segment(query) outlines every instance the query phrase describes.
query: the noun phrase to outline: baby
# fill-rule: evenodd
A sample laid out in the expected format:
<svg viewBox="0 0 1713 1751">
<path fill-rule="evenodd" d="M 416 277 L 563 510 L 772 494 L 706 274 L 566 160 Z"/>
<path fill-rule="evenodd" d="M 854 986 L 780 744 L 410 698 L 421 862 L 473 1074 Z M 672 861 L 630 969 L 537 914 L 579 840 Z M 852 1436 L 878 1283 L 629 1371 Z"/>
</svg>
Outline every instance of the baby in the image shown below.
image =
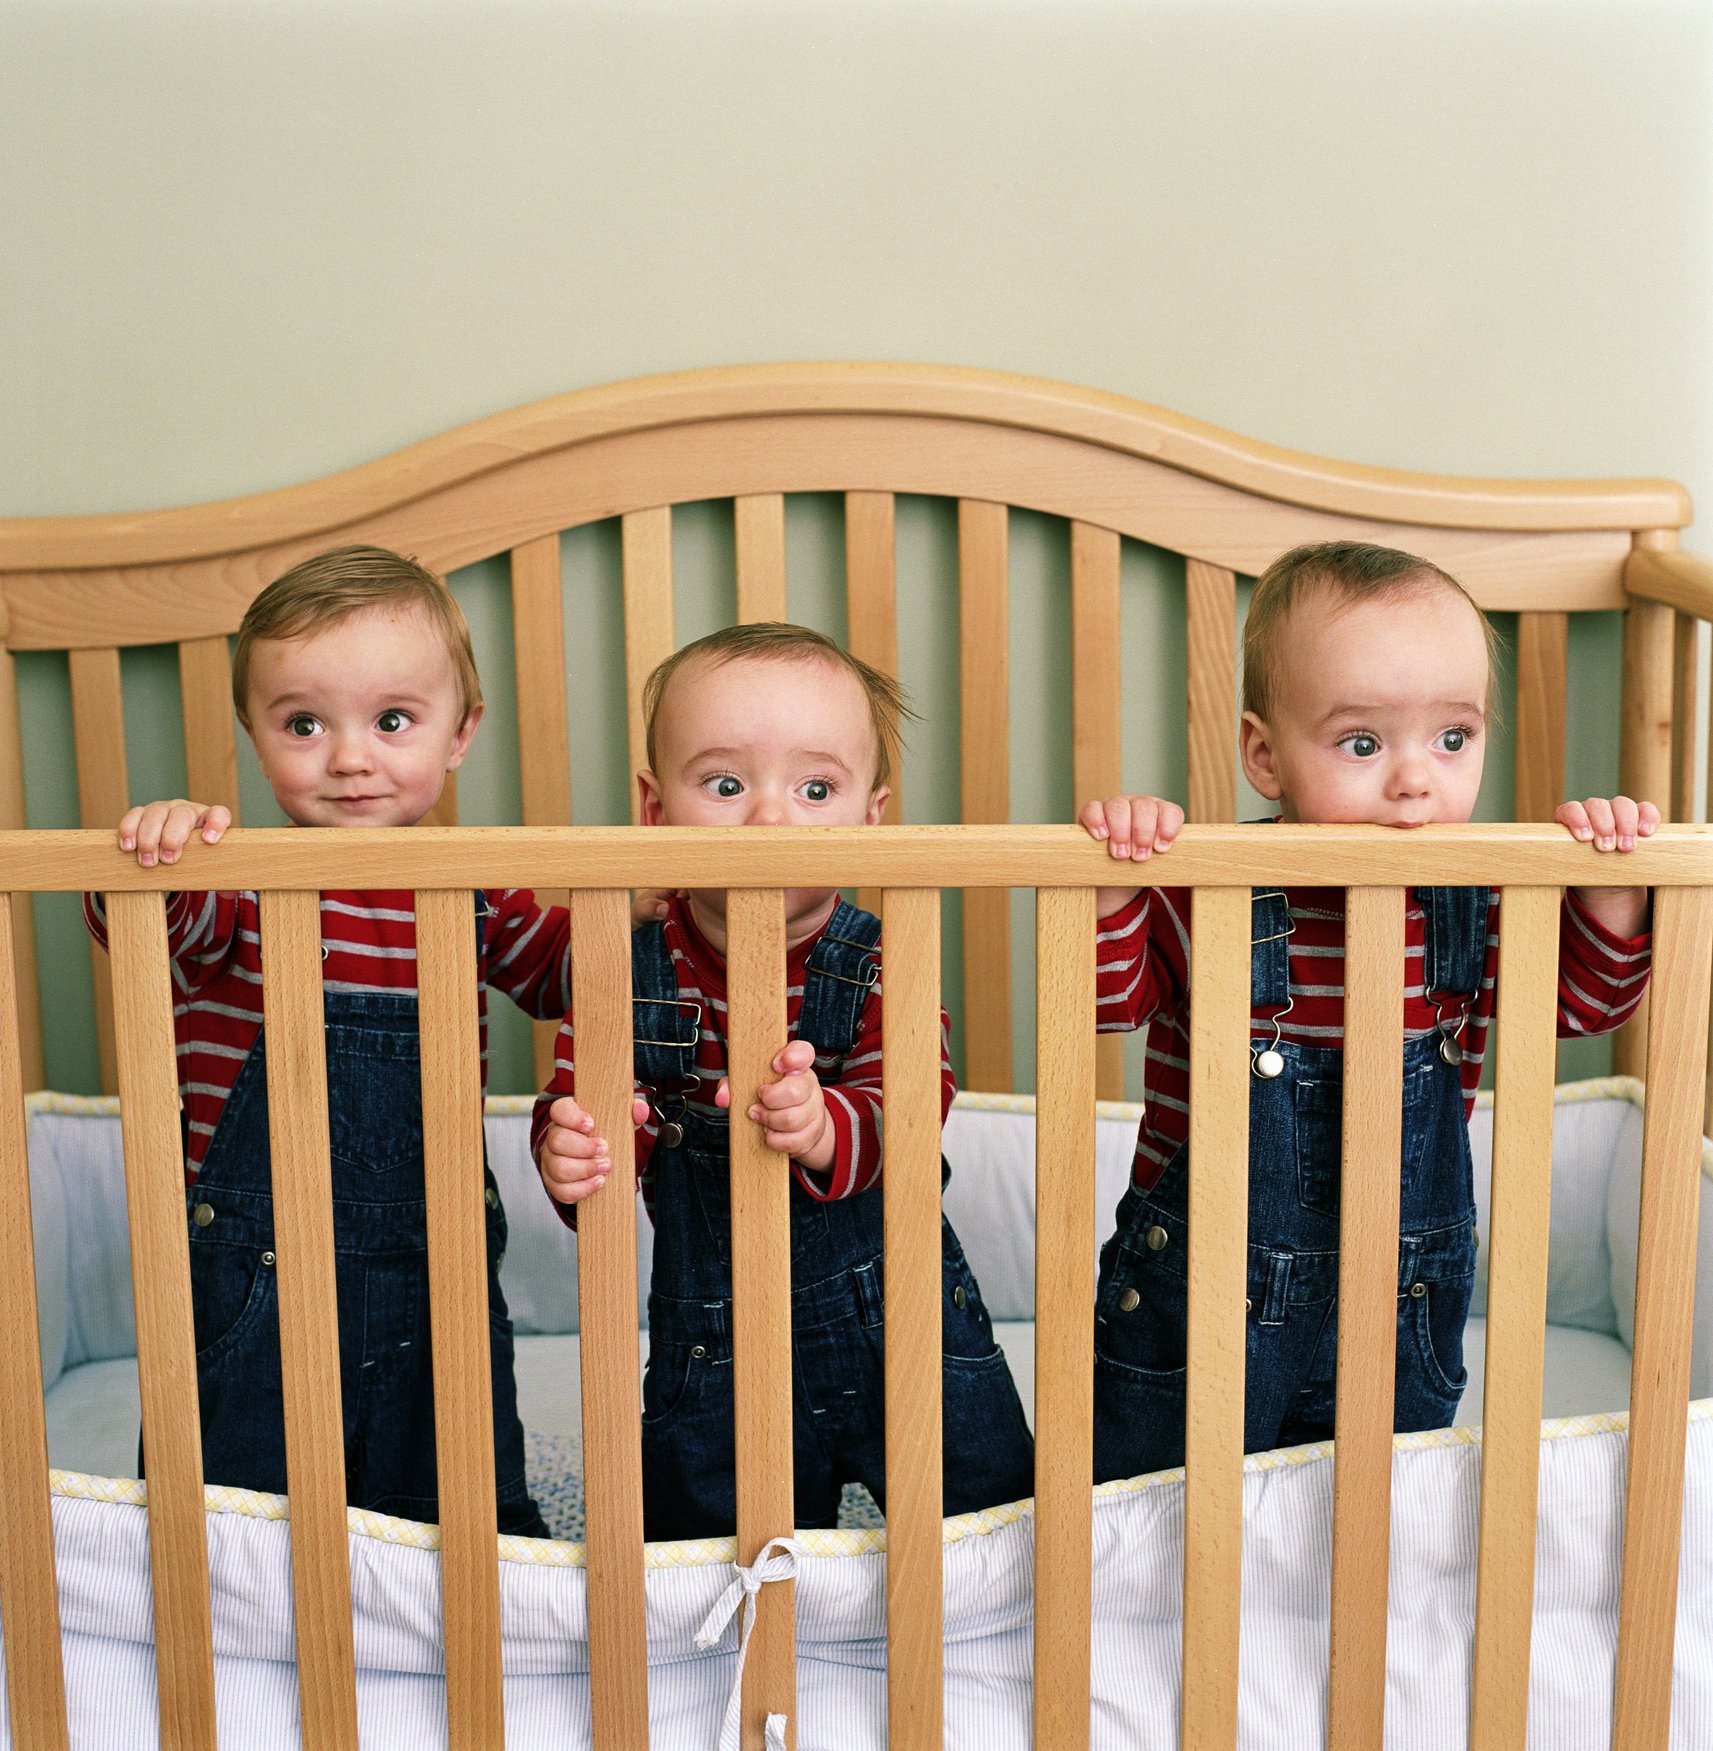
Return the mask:
<svg viewBox="0 0 1713 1751">
<path fill-rule="evenodd" d="M 414 919 L 410 892 L 324 892 L 320 900 L 347 1493 L 352 1504 L 429 1522 L 438 1518 L 430 1348 Z M 442 580 L 413 561 L 381 549 L 350 546 L 303 561 L 260 593 L 243 619 L 233 655 L 234 705 L 280 806 L 296 827 L 398 827 L 420 823 L 464 758 L 484 709 L 465 619 Z M 286 1491 L 257 894 L 253 892 L 177 892 L 167 902 L 189 1196 L 192 1288 L 206 1479 L 266 1491 Z M 539 907 L 526 889 L 474 894 L 484 1055 L 488 982 L 540 1017 L 561 1015 L 568 1000 L 568 915 Z M 522 1429 L 516 1412 L 511 1329 L 497 1275 L 507 1227 L 493 1178 L 484 1168 L 498 1520 L 501 1531 L 548 1536 L 525 1483 Z M 173 798 L 129 810 L 118 825 L 119 845 L 146 866 L 176 862 L 193 836 L 213 844 L 231 824 L 227 808 Z M 101 895 L 84 896 L 90 930 L 107 940 Z"/>
<path fill-rule="evenodd" d="M 1288 551 L 1257 581 L 1245 633 L 1241 761 L 1251 784 L 1289 821 L 1415 826 L 1468 821 L 1481 783 L 1492 676 L 1491 631 L 1470 596 L 1436 565 L 1390 549 L 1340 541 Z M 1344 914 L 1338 889 L 1256 890 L 1252 911 L 1252 1015 L 1245 1445 L 1249 1452 L 1325 1438 L 1333 1433 L 1341 1132 Z M 1099 1026 L 1110 1031 L 1149 1025 L 1145 1108 L 1130 1186 L 1101 1256 L 1096 1308 L 1095 1477 L 1097 1482 L 1181 1464 L 1184 1440 L 1190 916 L 1187 891 L 1125 887 L 1099 893 Z M 1467 1381 L 1461 1346 L 1475 1268 L 1474 1196 L 1467 1130 L 1492 1017 L 1500 906 L 1489 890 L 1419 888 L 1408 896 L 1400 1256 L 1394 1424 L 1403 1431 L 1448 1425 Z M 1649 962 L 1647 890 L 1591 887 L 1566 892 L 1560 924 L 1558 1033 L 1599 1034 L 1623 1023 L 1643 996 Z M 1079 819 L 1120 861 L 1168 851 L 1184 819 L 1178 806 L 1149 796 L 1089 803 Z M 1659 824 L 1656 808 L 1621 797 L 1563 804 L 1555 817 L 1578 839 L 1622 853 Z"/>
<path fill-rule="evenodd" d="M 880 924 L 830 889 L 792 889 L 785 895 L 789 1039 L 746 1111 L 790 1174 L 796 1519 L 800 1526 L 833 1525 L 843 1483 L 858 1480 L 884 1505 Z M 652 1540 L 727 1535 L 735 1526 L 726 988 L 724 892 L 666 896 L 663 915 L 633 933 L 637 1154 L 655 1231 L 642 1442 L 646 1536 Z M 875 825 L 882 818 L 903 708 L 897 685 L 813 630 L 752 623 L 691 643 L 653 671 L 644 692 L 650 768 L 639 774 L 643 821 L 650 825 Z M 1030 1494 L 1033 1447 L 1014 1385 L 956 1237 L 943 1219 L 944 1511 L 950 1515 Z M 573 1029 L 569 1015 L 558 1042 L 555 1076 L 536 1107 L 534 1136 L 542 1179 L 566 1218 L 607 1179 L 611 1151 L 574 1097 Z M 942 1110 L 954 1095 L 942 1021 Z"/>
</svg>

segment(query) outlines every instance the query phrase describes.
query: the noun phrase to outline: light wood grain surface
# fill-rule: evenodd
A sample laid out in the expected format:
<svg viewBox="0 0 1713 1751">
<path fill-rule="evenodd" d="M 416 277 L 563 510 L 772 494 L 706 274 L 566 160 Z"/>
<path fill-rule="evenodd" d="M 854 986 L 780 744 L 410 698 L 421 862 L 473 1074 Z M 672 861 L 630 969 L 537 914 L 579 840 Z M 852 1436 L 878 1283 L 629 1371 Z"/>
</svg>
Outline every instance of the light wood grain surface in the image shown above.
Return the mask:
<svg viewBox="0 0 1713 1751">
<path fill-rule="evenodd" d="M 0 1502 L 0 1619 L 5 1627 L 7 1714 L 14 1746 L 68 1751 L 69 1742 L 48 1482 L 48 1464 L 26 1128 L 17 1011 L 10 1002 L 0 1004 L 0 1201 L 11 1217 L 0 1225 Z M 13 990 L 15 953 L 11 906 L 0 906 L 0 993 Z"/>
<path fill-rule="evenodd" d="M 1035 1744 L 1059 1747 L 1087 1746 L 1090 1731 L 1092 1558 L 1093 1259 L 1089 1243 L 1094 1221 L 1094 906 L 1090 891 L 1042 891 L 1037 901 L 1036 1330 L 1035 1419 L 1037 1442 L 1033 1675 Z"/>
<path fill-rule="evenodd" d="M 885 1378 L 887 1654 L 888 1744 L 895 1747 L 939 1746 L 943 1739 L 942 1466 L 940 1052 L 940 895 L 935 889 L 892 889 L 887 896 L 883 986 L 885 1154 L 883 1201 L 885 1248 Z"/>
<path fill-rule="evenodd" d="M 1108 854 L 1077 825 L 1005 825 L 823 828 L 655 828 L 644 834 L 606 827 L 352 830 L 238 829 L 216 846 L 193 843 L 173 868 L 145 870 L 116 849 L 111 833 L 68 831 L 0 832 L 0 890 L 148 892 L 198 884 L 230 888 L 408 887 L 426 867 L 461 886 L 514 885 L 583 889 L 626 885 L 758 888 L 779 885 L 1099 886 L 1111 876 Z M 1695 886 L 1713 880 L 1713 828 L 1666 826 L 1620 860 L 1598 853 L 1550 823 L 1418 828 L 1406 834 L 1383 828 L 1279 825 L 1187 826 L 1169 856 L 1130 865 L 1127 881 L 1149 886 L 1411 884 L 1429 867 L 1447 885 Z"/>
<path fill-rule="evenodd" d="M 617 1747 L 646 1744 L 648 1687 L 645 1634 L 637 1307 L 635 1134 L 631 1116 L 633 1071 L 629 894 L 619 889 L 578 893 L 572 898 L 574 938 L 572 1014 L 576 1023 L 576 1094 L 609 1145 L 612 1165 L 608 1182 L 578 1210 L 578 1299 L 580 1338 L 592 1714 L 596 1744 Z"/>
<path fill-rule="evenodd" d="M 469 889 L 435 889 L 415 893 L 428 1254 L 448 1723 L 450 1744 L 478 1751 L 504 1751 L 495 1474 L 483 1184 L 482 1088 L 479 1056 L 474 902 Z"/>
<path fill-rule="evenodd" d="M 788 621 L 784 502 L 782 493 L 759 493 L 739 495 L 734 501 L 734 532 L 738 622 Z"/>
<path fill-rule="evenodd" d="M 1650 1029 L 1646 1064 L 1649 1095 L 1644 1121 L 1627 1479 L 1613 1730 L 1613 1751 L 1664 1751 L 1669 1741 L 1700 1183 L 1700 1096 L 1706 1072 L 1706 1034 L 1700 1022 L 1709 1005 L 1710 945 L 1713 940 L 1713 891 L 1656 895 Z"/>
<path fill-rule="evenodd" d="M 787 1039 L 783 893 L 773 890 L 728 893 L 728 1061 L 733 1113 L 730 1130 L 738 1561 L 751 1565 L 770 1538 L 791 1535 L 794 1523 L 789 1193 L 788 1163 L 765 1145 L 761 1128 L 744 1117 Z M 764 1751 L 766 1717 L 773 1712 L 788 1716 L 788 1744 L 795 1744 L 794 1582 L 781 1581 L 762 1588 L 743 1677 L 742 1740 L 745 1751 Z"/>
<path fill-rule="evenodd" d="M 290 1500 L 293 1606 L 302 1730 L 306 1743 L 355 1751 L 358 1743 L 331 1173 L 319 897 L 311 892 L 263 893 L 259 896 L 268 1107 L 287 1473 Z"/>
<path fill-rule="evenodd" d="M 69 662 L 78 780 L 80 822 L 86 829 L 105 830 L 116 844 L 116 829 L 129 804 L 119 653 L 115 648 L 71 651 Z M 112 1094 L 117 1089 L 113 1027 L 113 997 L 109 957 L 90 941 L 101 1092 Z"/>
<path fill-rule="evenodd" d="M 1182 1744 L 1200 1751 L 1235 1751 L 1237 1726 L 1246 1332 L 1251 905 L 1247 888 L 1198 888 L 1192 900 L 1192 932 L 1196 947 L 1196 984 L 1191 1006 L 1188 1244 Z M 1166 1246 L 1181 1244 L 1185 1237 L 1167 1235 Z"/>
<path fill-rule="evenodd" d="M 163 1751 L 207 1751 L 216 1744 L 211 1617 L 181 1142 L 164 901 L 158 894 L 114 894 L 109 900 L 121 1123 L 141 1400 L 142 1441 L 147 1455 L 147 1495 L 160 1732 Z"/>
<path fill-rule="evenodd" d="M 1393 1369 L 1380 1361 L 1395 1354 L 1397 1331 L 1404 986 L 1404 889 L 1350 889 L 1346 909 L 1344 1059 L 1333 1534 L 1327 1751 L 1365 1751 L 1380 1744 L 1383 1734 L 1394 1390 Z"/>
<path fill-rule="evenodd" d="M 1009 646 L 1008 515 L 1005 505 L 965 500 L 958 509 L 959 583 L 960 814 L 965 821 L 1004 822 L 1010 819 L 1009 772 Z M 1008 894 L 965 892 L 963 904 L 963 971 L 964 1087 L 1003 1092 L 1011 1087 L 1010 993 L 1010 903 Z"/>
<path fill-rule="evenodd" d="M 1491 1201 L 1486 1240 L 1489 1263 L 1475 1646 L 1470 1751 L 1508 1751 L 1526 1742 L 1528 1708 L 1550 1214 L 1560 892 L 1556 889 L 1512 887 L 1503 892 L 1499 922 Z"/>
</svg>

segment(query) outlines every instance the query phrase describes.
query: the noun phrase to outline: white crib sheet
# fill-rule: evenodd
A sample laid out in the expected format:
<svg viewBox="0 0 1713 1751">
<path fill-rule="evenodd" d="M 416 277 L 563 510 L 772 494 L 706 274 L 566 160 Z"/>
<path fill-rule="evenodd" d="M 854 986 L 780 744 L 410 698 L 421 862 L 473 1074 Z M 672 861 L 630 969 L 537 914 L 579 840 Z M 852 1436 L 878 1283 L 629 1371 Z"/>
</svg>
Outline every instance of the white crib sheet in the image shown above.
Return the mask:
<svg viewBox="0 0 1713 1751">
<path fill-rule="evenodd" d="M 1607 1743 L 1615 1653 L 1625 1432 L 1622 1419 L 1601 1416 L 1552 1425 L 1543 1440 L 1530 1743 L 1541 1751 L 1591 1751 Z M 1475 1435 L 1399 1437 L 1394 1466 L 1386 1751 L 1443 1751 L 1466 1743 L 1480 1451 Z M 1251 1458 L 1246 1469 L 1240 1745 L 1258 1751 L 1323 1745 L 1331 1463 L 1325 1447 Z M 1174 1473 L 1095 1492 L 1094 1745 L 1114 1751 L 1176 1746 L 1183 1487 Z M 54 1507 L 75 1744 L 114 1751 L 156 1746 L 145 1513 L 133 1488 L 61 1477 Z M 1025 1507 L 949 1522 L 945 1549 L 947 1746 L 1022 1751 L 1029 1745 L 1029 1606 L 1033 1521 Z M 297 1748 L 287 1528 L 277 1499 L 231 1495 L 209 1521 L 222 1751 Z M 361 1718 L 366 1748 L 444 1743 L 437 1557 L 430 1529 L 356 1515 L 351 1543 Z M 879 1534 L 806 1534 L 797 1592 L 800 1751 L 877 1751 L 884 1741 L 884 1558 Z M 585 1577 L 577 1547 L 508 1540 L 502 1569 L 508 1744 L 519 1747 L 588 1745 Z M 713 1743 L 735 1662 L 732 1637 L 712 1655 L 696 1655 L 692 1636 L 730 1578 L 729 1546 L 652 1547 L 648 1586 L 652 1742 L 672 1749 Z M 1713 1740 L 1713 1401 L 1691 1410 L 1671 1745 L 1685 1751 Z"/>
</svg>

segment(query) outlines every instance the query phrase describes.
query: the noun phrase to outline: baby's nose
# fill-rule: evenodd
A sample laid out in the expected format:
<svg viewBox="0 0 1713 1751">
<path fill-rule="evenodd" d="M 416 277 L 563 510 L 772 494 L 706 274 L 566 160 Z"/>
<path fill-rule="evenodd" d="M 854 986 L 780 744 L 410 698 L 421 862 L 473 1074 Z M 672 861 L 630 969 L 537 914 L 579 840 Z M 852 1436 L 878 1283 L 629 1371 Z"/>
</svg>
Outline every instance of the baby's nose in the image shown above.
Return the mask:
<svg viewBox="0 0 1713 1751">
<path fill-rule="evenodd" d="M 753 796 L 747 824 L 756 825 L 774 825 L 783 824 L 787 818 L 782 800 L 776 797 L 757 791 Z"/>
</svg>

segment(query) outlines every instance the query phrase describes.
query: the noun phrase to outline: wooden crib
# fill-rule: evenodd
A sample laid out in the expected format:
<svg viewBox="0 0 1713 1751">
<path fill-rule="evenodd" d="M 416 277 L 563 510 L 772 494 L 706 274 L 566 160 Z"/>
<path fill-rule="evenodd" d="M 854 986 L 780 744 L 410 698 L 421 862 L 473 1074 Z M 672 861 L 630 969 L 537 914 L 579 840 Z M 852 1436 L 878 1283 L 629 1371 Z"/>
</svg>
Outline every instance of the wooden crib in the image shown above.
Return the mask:
<svg viewBox="0 0 1713 1751">
<path fill-rule="evenodd" d="M 352 472 L 254 499 L 182 511 L 0 524 L 0 828 L 23 823 L 12 651 L 69 650 L 83 834 L 0 832 L 0 1168 L 16 1211 L 27 1206 L 21 1091 L 41 1080 L 29 898 L 34 892 L 105 888 L 113 897 L 112 1001 L 103 1024 L 103 1071 L 123 1097 L 165 1743 L 213 1744 L 212 1659 L 161 891 L 186 873 L 142 872 L 111 849 L 126 778 L 119 649 L 177 644 L 192 794 L 237 803 L 226 636 L 264 582 L 307 553 L 361 539 L 412 552 L 445 571 L 494 554 L 510 554 L 522 770 L 523 828 L 381 835 L 243 831 L 205 858 L 206 880 L 266 895 L 271 1110 L 294 1115 L 274 1142 L 303 1731 L 308 1745 L 356 1744 L 314 892 L 328 886 L 418 887 L 450 1741 L 458 1747 L 501 1744 L 497 1578 L 490 1509 L 485 1300 L 479 1272 L 479 1080 L 466 890 L 493 881 L 573 892 L 577 1009 L 607 1054 L 579 1065 L 580 1088 L 618 1146 L 629 1085 L 626 887 L 725 885 L 734 889 L 731 1003 L 733 1075 L 750 1081 L 783 1029 L 780 888 L 837 882 L 884 905 L 888 968 L 888 1711 L 894 1745 L 938 1745 L 940 1543 L 936 1355 L 938 1110 L 934 1075 L 940 890 L 964 889 L 966 1085 L 1011 1084 L 1007 888 L 1036 888 L 1039 1119 L 1035 1697 L 1037 1744 L 1087 1740 L 1093 1098 L 1117 1090 L 1091 1026 L 1093 891 L 1104 855 L 1070 827 L 1001 826 L 1008 816 L 1008 506 L 1068 523 L 1075 788 L 1079 796 L 1119 787 L 1118 651 L 1122 544 L 1143 541 L 1185 556 L 1190 814 L 1200 824 L 1235 814 L 1237 579 L 1303 539 L 1368 538 L 1421 552 L 1457 575 L 1485 607 L 1518 611 L 1517 814 L 1539 820 L 1561 799 L 1568 615 L 1625 608 L 1624 787 L 1692 814 L 1695 620 L 1713 615 L 1713 568 L 1677 551 L 1681 489 L 1662 482 L 1517 484 L 1423 479 L 1279 452 L 1112 396 L 976 371 L 802 365 L 689 374 L 588 391 L 482 422 Z M 1463 828 L 1406 839 L 1377 831 L 1196 826 L 1167 872 L 1196 891 L 1199 952 L 1193 1069 L 1197 1210 L 1243 1209 L 1247 1063 L 1247 889 L 1282 882 L 1350 887 L 1342 1380 L 1391 1347 L 1396 1246 L 1402 887 L 1421 881 L 1505 888 L 1474 1740 L 1520 1746 L 1526 1709 L 1552 1083 L 1552 966 L 1557 884 L 1619 878 L 1557 828 Z M 620 518 L 632 766 L 641 765 L 640 677 L 674 646 L 671 507 L 711 497 L 733 500 L 737 615 L 781 618 L 785 604 L 785 494 L 842 493 L 851 647 L 896 670 L 895 494 L 957 500 L 962 826 L 744 835 L 572 827 L 559 533 Z M 1616 1744 L 1663 1745 L 1671 1671 L 1698 1143 L 1705 1092 L 1713 840 L 1691 827 L 1668 829 L 1624 864 L 1659 890 L 1652 1020 L 1626 1049 L 1650 1076 Z M 628 1748 L 646 1737 L 637 1402 L 634 1199 L 597 1198 L 580 1232 L 591 1639 L 596 1744 Z M 1243 1235 L 1198 1214 L 1191 1270 L 1184 1744 L 1229 1745 L 1236 1733 Z M 9 1708 L 21 1744 L 65 1743 L 27 1226 L 0 1238 L 0 1611 L 6 1627 Z M 741 1562 L 792 1527 L 784 1182 L 742 1127 L 733 1135 Z M 1390 1387 L 1341 1393 L 1335 1544 L 1330 1745 L 1377 1743 L 1384 1684 Z M 788 1583 L 763 1588 L 745 1677 L 744 1734 L 793 1711 Z"/>
</svg>

